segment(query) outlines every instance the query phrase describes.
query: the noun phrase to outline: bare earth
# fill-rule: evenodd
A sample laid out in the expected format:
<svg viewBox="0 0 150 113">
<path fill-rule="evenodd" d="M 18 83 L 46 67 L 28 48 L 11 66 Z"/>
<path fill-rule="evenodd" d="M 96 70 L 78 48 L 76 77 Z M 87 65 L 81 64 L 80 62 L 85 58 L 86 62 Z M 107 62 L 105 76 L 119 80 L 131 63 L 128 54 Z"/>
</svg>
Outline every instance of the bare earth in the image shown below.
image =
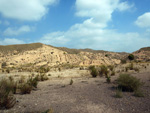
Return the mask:
<svg viewBox="0 0 150 113">
<path fill-rule="evenodd" d="M 31 92 L 31 94 L 21 95 L 19 94 L 15 95 L 17 102 L 14 107 L 8 110 L 0 110 L 0 113 L 41 113 L 47 110 L 48 109 L 53 109 L 54 113 L 120 113 L 150 113 L 150 72 L 144 72 L 140 73 L 131 74 L 139 78 L 144 82 L 145 82 L 144 86 L 142 86 L 142 90 L 144 91 L 145 97 L 138 98 L 138 97 L 133 96 L 133 93 L 129 93 L 125 92 L 123 94 L 123 98 L 116 98 L 114 97 L 116 92 L 115 88 L 114 80 L 118 77 L 113 75 L 112 80 L 113 80 L 111 84 L 106 83 L 106 78 L 99 78 L 101 77 L 96 78 L 84 77 L 76 78 L 72 78 L 73 80 L 73 84 L 69 85 L 71 78 L 65 77 L 67 78 L 56 77 L 58 78 L 51 78 L 47 81 L 38 83 L 38 89 Z M 59 72 L 61 76 L 61 74 L 63 72 Z"/>
</svg>

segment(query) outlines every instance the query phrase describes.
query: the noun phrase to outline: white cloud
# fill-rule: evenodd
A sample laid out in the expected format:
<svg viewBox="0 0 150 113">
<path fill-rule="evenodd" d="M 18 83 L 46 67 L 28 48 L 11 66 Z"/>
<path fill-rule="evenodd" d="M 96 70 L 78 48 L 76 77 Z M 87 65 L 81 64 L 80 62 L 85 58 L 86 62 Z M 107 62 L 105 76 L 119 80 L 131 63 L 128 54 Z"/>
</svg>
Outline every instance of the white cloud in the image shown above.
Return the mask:
<svg viewBox="0 0 150 113">
<path fill-rule="evenodd" d="M 130 10 L 130 9 L 134 8 L 134 4 L 131 4 L 131 5 L 127 2 L 123 2 L 121 3 L 117 6 L 120 12 L 121 11 Z"/>
<path fill-rule="evenodd" d="M 111 29 L 107 29 L 108 22 L 111 21 L 113 11 L 125 11 L 130 9 L 133 8 L 133 4 L 130 5 L 129 3 L 125 2 L 120 2 L 120 0 L 86 0 L 88 1 L 82 0 L 76 0 L 76 6 L 77 10 L 76 15 L 80 17 L 86 17 L 86 19 L 82 22 L 84 23 L 79 23 L 72 26 L 71 26 L 69 30 L 65 32 L 61 32 L 47 33 L 49 34 L 43 36 L 40 40 L 40 42 L 53 45 L 56 46 L 65 46 L 73 48 L 89 48 L 101 50 L 118 51 L 122 52 L 120 51 L 132 52 L 144 46 L 150 46 L 149 41 L 150 43 L 150 39 L 148 38 L 150 35 L 143 38 L 144 34 L 134 33 L 120 33 L 116 31 Z"/>
<path fill-rule="evenodd" d="M 5 30 L 3 34 L 6 36 L 10 36 L 17 35 L 15 36 L 25 33 L 29 32 L 33 29 L 32 28 L 26 25 L 23 26 L 19 28 L 13 28 L 9 27 Z"/>
<path fill-rule="evenodd" d="M 85 3 L 85 0 L 76 0 L 76 6 L 77 10 L 76 15 L 80 17 L 86 17 L 90 18 L 86 20 L 82 23 L 88 25 L 89 24 L 93 26 L 94 26 L 98 27 L 96 26 L 102 27 L 102 28 L 107 26 L 107 22 L 109 22 L 111 20 L 112 14 L 114 11 L 118 9 L 120 11 L 125 11 L 130 9 L 135 5 L 131 4 L 131 5 L 126 2 L 120 2 L 120 0 L 87 0 Z"/>
<path fill-rule="evenodd" d="M 19 44 L 24 44 L 25 42 L 24 41 L 13 38 L 5 38 L 4 40 L 0 40 L 0 45 L 6 45 Z"/>
<path fill-rule="evenodd" d="M 144 15 L 139 16 L 135 22 L 136 25 L 140 27 L 144 27 L 142 28 L 146 27 L 150 27 L 150 12 L 147 12 L 143 14 Z"/>
<path fill-rule="evenodd" d="M 49 44 L 55 46 L 59 46 L 57 45 L 62 46 L 65 44 L 70 40 L 68 39 L 63 35 L 65 35 L 64 32 L 52 32 L 54 33 L 50 33 L 43 36 L 38 42 L 43 42 L 41 43 Z"/>
<path fill-rule="evenodd" d="M 51 5 L 52 5 L 58 2 L 58 0 L 0 0 L 0 13 L 5 17 L 15 19 L 26 21 L 36 21 L 40 19 L 46 14 L 48 10 L 48 6 Z"/>
</svg>

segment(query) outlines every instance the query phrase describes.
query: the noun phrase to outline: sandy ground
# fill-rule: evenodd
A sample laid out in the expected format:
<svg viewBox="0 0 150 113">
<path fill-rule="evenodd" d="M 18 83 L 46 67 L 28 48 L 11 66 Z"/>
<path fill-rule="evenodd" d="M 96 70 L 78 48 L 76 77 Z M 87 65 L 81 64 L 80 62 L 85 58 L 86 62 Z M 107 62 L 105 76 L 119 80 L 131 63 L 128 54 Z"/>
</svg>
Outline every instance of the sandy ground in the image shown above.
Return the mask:
<svg viewBox="0 0 150 113">
<path fill-rule="evenodd" d="M 123 98 L 116 98 L 114 97 L 116 93 L 115 86 L 114 82 L 110 83 L 111 84 L 106 83 L 106 78 L 102 77 L 103 78 L 97 77 L 99 78 L 91 78 L 87 76 L 73 78 L 76 76 L 72 76 L 73 84 L 69 85 L 71 78 L 65 77 L 66 78 L 61 78 L 61 76 L 63 72 L 57 72 L 56 74 L 56 78 L 51 78 L 47 81 L 41 82 L 39 82 L 37 90 L 32 91 L 31 94 L 21 95 L 19 94 L 15 95 L 17 102 L 14 107 L 8 110 L 0 110 L 0 113 L 41 113 L 47 110 L 48 109 L 53 109 L 54 113 L 120 113 L 150 113 L 150 73 L 148 68 L 147 71 L 133 74 L 132 75 L 137 77 L 141 79 L 145 84 L 142 87 L 143 93 L 144 91 L 145 97 L 140 98 L 133 96 L 133 93 L 124 92 L 123 94 Z M 87 70 L 76 71 L 76 74 L 72 71 L 67 70 L 66 75 L 73 75 L 70 73 L 73 73 L 77 75 L 80 74 L 87 75 Z M 113 76 L 111 80 L 115 80 L 118 76 Z M 50 74 L 54 74 L 53 72 Z"/>
</svg>

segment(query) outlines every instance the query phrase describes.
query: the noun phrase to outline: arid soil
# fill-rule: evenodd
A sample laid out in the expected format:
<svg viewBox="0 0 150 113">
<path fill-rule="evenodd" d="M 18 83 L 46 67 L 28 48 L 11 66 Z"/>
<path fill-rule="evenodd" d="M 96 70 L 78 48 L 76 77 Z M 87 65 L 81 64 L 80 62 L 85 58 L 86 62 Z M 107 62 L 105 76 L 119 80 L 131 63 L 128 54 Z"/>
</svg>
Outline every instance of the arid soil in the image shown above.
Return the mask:
<svg viewBox="0 0 150 113">
<path fill-rule="evenodd" d="M 115 81 L 119 74 L 111 77 L 112 81 L 110 84 L 106 83 L 106 78 L 104 77 L 91 78 L 88 74 L 87 70 L 68 70 L 60 72 L 52 73 L 50 74 L 55 75 L 55 77 L 51 77 L 51 75 L 49 81 L 39 82 L 38 87 L 37 89 L 31 92 L 31 94 L 22 95 L 18 94 L 15 95 L 16 99 L 17 102 L 13 108 L 6 110 L 0 110 L 0 113 L 41 113 L 49 109 L 53 109 L 53 113 L 150 113 L 150 68 L 148 68 L 144 71 L 139 72 L 141 73 L 133 73 L 132 75 L 137 77 L 141 79 L 145 84 L 141 88 L 144 93 L 145 97 L 137 97 L 133 96 L 133 93 L 125 92 L 123 92 L 123 98 L 117 98 L 115 97 L 116 91 L 115 87 L 116 87 Z M 85 75 L 81 77 L 77 76 L 72 76 L 72 78 L 67 76 L 66 77 L 60 76 L 63 75 L 65 74 L 68 75 Z M 71 79 L 73 80 L 73 84 L 69 85 Z"/>
</svg>

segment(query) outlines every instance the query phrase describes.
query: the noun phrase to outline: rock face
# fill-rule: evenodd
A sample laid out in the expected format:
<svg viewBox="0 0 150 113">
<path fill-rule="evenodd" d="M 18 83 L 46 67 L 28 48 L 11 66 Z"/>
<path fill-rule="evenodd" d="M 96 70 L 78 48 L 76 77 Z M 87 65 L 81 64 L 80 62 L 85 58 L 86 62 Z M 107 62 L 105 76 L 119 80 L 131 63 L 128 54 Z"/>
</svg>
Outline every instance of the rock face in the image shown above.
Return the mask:
<svg viewBox="0 0 150 113">
<path fill-rule="evenodd" d="M 10 67 L 22 65 L 26 65 L 28 64 L 36 66 L 44 66 L 42 65 L 54 66 L 62 64 L 68 64 L 84 66 L 95 65 L 99 65 L 106 64 L 104 65 L 118 64 L 120 63 L 120 59 L 123 55 L 120 54 L 122 53 L 107 52 L 103 51 L 103 52 L 90 52 L 82 50 L 81 50 L 76 53 L 71 53 L 65 50 L 47 45 L 46 45 L 38 43 L 34 44 L 16 45 L 12 47 L 10 46 L 0 46 L 0 62 L 1 64 L 5 62 L 6 62 L 6 66 Z M 68 50 L 71 51 L 71 50 L 72 49 Z"/>
</svg>

